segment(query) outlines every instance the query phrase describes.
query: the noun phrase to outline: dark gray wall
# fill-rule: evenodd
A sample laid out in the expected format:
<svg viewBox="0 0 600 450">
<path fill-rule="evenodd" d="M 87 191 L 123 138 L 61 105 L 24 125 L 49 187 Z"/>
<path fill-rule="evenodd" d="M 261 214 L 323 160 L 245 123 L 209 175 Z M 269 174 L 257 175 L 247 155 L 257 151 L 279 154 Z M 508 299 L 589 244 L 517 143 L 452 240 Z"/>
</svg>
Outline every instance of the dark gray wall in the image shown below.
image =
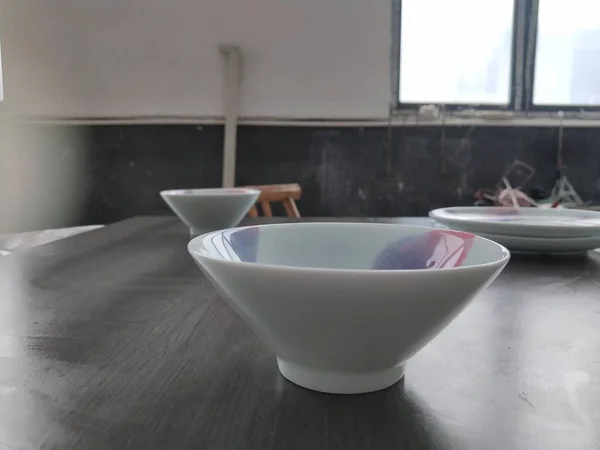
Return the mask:
<svg viewBox="0 0 600 450">
<path fill-rule="evenodd" d="M 479 187 L 492 187 L 512 161 L 518 158 L 534 166 L 538 172 L 530 185 L 551 189 L 556 178 L 558 130 L 554 128 L 480 127 L 472 129 L 461 127 L 397 127 L 390 131 L 384 127 L 352 128 L 242 126 L 239 131 L 238 142 L 237 185 L 297 182 L 303 186 L 303 198 L 298 204 L 301 214 L 308 216 L 382 216 L 425 215 L 431 208 L 460 204 L 473 204 L 473 193 Z M 221 176 L 222 126 L 95 126 L 85 129 L 88 145 L 88 199 L 80 223 L 106 223 L 141 214 L 160 214 L 169 212 L 157 193 L 164 188 L 219 187 Z M 600 129 L 574 128 L 564 130 L 564 159 L 567 174 L 584 199 L 600 200 Z"/>
</svg>

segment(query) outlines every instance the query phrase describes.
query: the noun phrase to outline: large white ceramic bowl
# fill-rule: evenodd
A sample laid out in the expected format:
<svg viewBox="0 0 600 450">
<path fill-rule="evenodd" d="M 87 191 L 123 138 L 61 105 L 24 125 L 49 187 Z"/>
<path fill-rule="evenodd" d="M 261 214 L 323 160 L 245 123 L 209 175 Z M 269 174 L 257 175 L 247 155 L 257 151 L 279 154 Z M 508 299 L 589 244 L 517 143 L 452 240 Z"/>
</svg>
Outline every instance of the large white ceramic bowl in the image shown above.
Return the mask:
<svg viewBox="0 0 600 450">
<path fill-rule="evenodd" d="M 164 200 L 174 212 L 190 229 L 191 235 L 197 235 L 238 225 L 259 197 L 260 191 L 255 189 L 241 188 L 215 188 L 213 189 L 193 189 L 171 190 L 162 191 L 160 194 Z"/>
<path fill-rule="evenodd" d="M 364 223 L 298 223 L 237 228 L 210 233 L 193 239 L 188 246 L 190 254 L 235 310 L 275 353 L 280 372 L 287 379 L 305 388 L 328 393 L 361 393 L 379 390 L 392 385 L 403 377 L 405 362 L 442 331 L 467 305 L 475 295 L 491 283 L 506 265 L 510 256 L 508 250 L 495 242 L 465 232 L 403 225 Z"/>
</svg>

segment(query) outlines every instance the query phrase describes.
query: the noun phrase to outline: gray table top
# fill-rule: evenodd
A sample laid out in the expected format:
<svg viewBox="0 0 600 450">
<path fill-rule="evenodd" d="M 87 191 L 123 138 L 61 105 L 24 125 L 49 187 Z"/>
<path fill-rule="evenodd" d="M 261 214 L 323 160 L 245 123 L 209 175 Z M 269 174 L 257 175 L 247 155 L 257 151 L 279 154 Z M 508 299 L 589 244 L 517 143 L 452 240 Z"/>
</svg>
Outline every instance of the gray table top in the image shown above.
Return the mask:
<svg viewBox="0 0 600 450">
<path fill-rule="evenodd" d="M 36 246 L 41 245 L 78 234 L 87 232 L 102 227 L 102 225 L 94 225 L 92 226 L 87 226 L 42 230 L 11 234 L 0 235 L 0 256 L 5 256 L 15 252 L 22 251 Z"/>
<path fill-rule="evenodd" d="M 576 450 L 600 448 L 600 256 L 596 253 L 574 260 L 513 259 L 498 280 L 474 301 L 460 317 L 408 363 L 404 382 L 381 392 L 355 396 L 334 396 L 311 392 L 290 384 L 278 374 L 274 357 L 218 295 L 187 254 L 188 231 L 173 218 L 136 218 L 0 258 L 0 449 L 282 449 L 291 450 L 342 449 Z"/>
</svg>

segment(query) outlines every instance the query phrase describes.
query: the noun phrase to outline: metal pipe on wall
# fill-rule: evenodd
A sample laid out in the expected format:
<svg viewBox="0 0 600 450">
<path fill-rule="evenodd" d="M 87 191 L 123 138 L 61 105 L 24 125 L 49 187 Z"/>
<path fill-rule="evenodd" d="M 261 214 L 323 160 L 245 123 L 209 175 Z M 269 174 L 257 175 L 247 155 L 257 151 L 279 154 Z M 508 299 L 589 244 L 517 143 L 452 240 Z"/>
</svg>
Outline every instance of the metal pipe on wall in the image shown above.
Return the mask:
<svg viewBox="0 0 600 450">
<path fill-rule="evenodd" d="M 236 148 L 237 130 L 241 89 L 241 52 L 238 47 L 230 45 L 223 45 L 218 48 L 225 58 L 224 108 L 225 119 L 224 134 L 223 162 L 222 183 L 223 187 L 233 187 L 235 183 L 236 157 Z"/>
</svg>

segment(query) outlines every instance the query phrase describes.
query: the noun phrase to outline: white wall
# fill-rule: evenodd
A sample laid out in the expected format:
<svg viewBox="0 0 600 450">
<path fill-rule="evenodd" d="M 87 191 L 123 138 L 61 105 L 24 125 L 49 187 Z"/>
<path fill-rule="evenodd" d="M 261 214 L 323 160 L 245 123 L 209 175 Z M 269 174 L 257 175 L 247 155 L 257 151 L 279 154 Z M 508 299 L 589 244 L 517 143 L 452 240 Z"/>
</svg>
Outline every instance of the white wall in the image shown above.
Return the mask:
<svg viewBox="0 0 600 450">
<path fill-rule="evenodd" d="M 244 56 L 241 110 L 242 116 L 269 116 L 303 118 L 380 118 L 386 116 L 389 99 L 390 0 L 1 0 L 0 34 L 3 54 L 5 108 L 32 115 L 102 117 L 148 115 L 171 116 L 213 116 L 222 114 L 222 61 L 218 51 L 218 44 L 239 44 Z"/>
</svg>

